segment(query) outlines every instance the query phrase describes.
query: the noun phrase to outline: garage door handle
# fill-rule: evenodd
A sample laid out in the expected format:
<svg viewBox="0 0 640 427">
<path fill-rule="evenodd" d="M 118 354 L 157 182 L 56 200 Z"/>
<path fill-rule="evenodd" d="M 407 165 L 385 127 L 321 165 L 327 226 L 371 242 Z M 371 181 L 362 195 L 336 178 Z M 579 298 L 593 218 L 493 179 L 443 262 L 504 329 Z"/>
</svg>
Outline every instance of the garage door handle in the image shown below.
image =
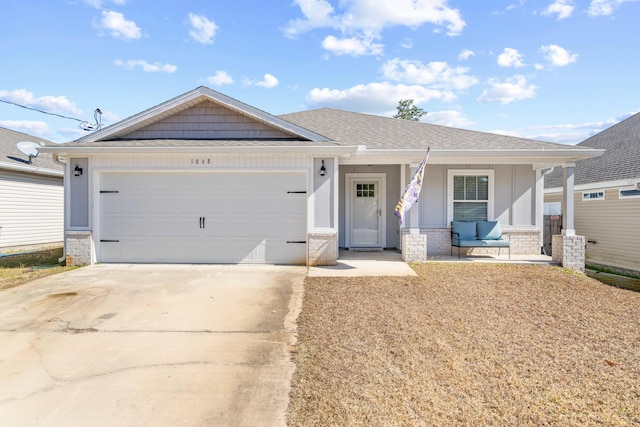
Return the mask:
<svg viewBox="0 0 640 427">
<path fill-rule="evenodd" d="M 304 241 L 287 241 L 285 242 L 289 244 L 290 243 L 302 244 L 306 244 L 308 242 Z"/>
<path fill-rule="evenodd" d="M 202 218 L 202 227 L 203 229 L 206 228 L 205 219 L 207 218 L 203 217 Z"/>
</svg>

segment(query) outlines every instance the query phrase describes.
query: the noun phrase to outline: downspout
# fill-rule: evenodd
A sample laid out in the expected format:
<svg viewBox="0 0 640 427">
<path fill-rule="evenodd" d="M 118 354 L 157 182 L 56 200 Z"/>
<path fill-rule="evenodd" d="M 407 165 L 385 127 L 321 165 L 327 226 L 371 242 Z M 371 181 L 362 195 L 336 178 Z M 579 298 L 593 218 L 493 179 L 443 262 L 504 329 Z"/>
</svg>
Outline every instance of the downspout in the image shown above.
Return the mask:
<svg viewBox="0 0 640 427">
<path fill-rule="evenodd" d="M 58 262 L 61 263 L 66 260 L 66 239 L 64 235 L 66 222 L 66 212 L 67 208 L 66 206 L 67 202 L 66 197 L 63 197 L 64 202 L 63 205 L 63 252 L 62 257 L 58 259 Z M 59 154 L 53 154 L 52 158 L 55 163 L 60 165 L 64 167 L 63 186 L 63 191 L 66 195 L 66 186 L 65 184 L 67 172 L 66 169 L 66 163 L 59 160 Z"/>
</svg>

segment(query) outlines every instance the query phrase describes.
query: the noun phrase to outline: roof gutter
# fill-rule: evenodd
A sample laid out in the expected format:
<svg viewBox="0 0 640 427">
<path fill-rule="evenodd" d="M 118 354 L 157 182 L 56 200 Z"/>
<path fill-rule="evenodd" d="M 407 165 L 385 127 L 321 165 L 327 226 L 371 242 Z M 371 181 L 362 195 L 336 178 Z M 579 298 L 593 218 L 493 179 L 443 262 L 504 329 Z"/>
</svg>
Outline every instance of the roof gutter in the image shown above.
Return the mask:
<svg viewBox="0 0 640 427">
<path fill-rule="evenodd" d="M 542 164 L 551 166 L 601 156 L 606 150 L 600 149 L 541 149 L 537 150 L 527 149 L 460 150 L 454 149 L 435 149 L 431 148 L 429 162 L 442 164 L 451 163 L 489 163 L 493 164 L 502 163 L 527 163 Z M 421 159 L 426 155 L 427 149 L 416 150 L 396 149 L 368 149 L 361 145 L 355 156 L 364 158 L 369 157 L 373 158 L 380 157 L 410 158 L 416 161 Z"/>
<path fill-rule="evenodd" d="M 222 146 L 164 146 L 146 147 L 122 146 L 46 146 L 38 150 L 56 155 L 79 154 L 118 154 L 122 153 L 131 154 L 171 154 L 208 153 L 240 153 L 244 154 L 253 153 L 267 154 L 268 153 L 308 153 L 345 155 L 356 153 L 358 146 L 230 146 L 226 147 Z"/>
<path fill-rule="evenodd" d="M 32 173 L 49 176 L 61 177 L 64 175 L 64 171 L 63 171 L 35 166 L 25 166 L 9 163 L 4 162 L 0 162 L 0 169 L 4 169 L 21 172 Z"/>
</svg>

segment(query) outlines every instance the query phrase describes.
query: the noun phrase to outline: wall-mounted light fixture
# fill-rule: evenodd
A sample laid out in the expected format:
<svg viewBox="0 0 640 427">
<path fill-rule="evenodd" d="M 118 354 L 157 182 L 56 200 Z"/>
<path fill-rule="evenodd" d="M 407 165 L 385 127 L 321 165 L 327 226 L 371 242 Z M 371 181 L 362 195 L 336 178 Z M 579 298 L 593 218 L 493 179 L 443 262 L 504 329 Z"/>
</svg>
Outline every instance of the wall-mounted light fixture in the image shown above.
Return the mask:
<svg viewBox="0 0 640 427">
<path fill-rule="evenodd" d="M 77 177 L 82 175 L 83 173 L 83 168 L 80 167 L 79 164 L 76 164 L 73 172 L 74 176 L 76 176 Z"/>
<path fill-rule="evenodd" d="M 322 160 L 322 164 L 320 169 L 319 171 L 319 175 L 321 176 L 325 176 L 327 172 L 327 171 L 324 164 L 324 160 Z"/>
</svg>

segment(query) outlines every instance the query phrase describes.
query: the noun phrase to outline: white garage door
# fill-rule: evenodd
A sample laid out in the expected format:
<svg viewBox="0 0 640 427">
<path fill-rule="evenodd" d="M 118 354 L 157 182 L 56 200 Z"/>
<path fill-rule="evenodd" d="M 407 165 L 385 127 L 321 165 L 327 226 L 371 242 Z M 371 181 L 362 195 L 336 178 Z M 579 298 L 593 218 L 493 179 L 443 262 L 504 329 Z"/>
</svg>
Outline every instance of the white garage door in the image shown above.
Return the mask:
<svg viewBox="0 0 640 427">
<path fill-rule="evenodd" d="M 99 179 L 99 208 L 100 224 L 98 262 L 202 263 L 249 263 L 306 264 L 306 179 L 303 173 L 101 173 Z"/>
</svg>

